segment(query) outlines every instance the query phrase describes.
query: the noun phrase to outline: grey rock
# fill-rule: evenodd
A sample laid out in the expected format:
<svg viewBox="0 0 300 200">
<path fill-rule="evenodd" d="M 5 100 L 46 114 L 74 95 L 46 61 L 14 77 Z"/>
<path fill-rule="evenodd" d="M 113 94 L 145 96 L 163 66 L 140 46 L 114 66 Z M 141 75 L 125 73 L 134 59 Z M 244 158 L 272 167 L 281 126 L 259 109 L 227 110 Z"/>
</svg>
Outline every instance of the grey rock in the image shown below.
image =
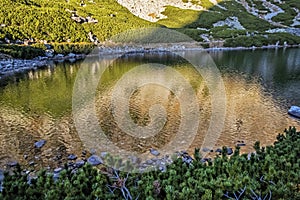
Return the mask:
<svg viewBox="0 0 300 200">
<path fill-rule="evenodd" d="M 229 147 L 227 147 L 227 155 L 232 155 L 233 153 L 233 149 Z"/>
<path fill-rule="evenodd" d="M 68 57 L 72 58 L 76 57 L 76 54 L 72 53 L 70 53 L 69 52 Z"/>
<path fill-rule="evenodd" d="M 37 148 L 41 148 L 46 144 L 46 140 L 41 140 L 39 141 L 34 143 L 34 146 Z"/>
<path fill-rule="evenodd" d="M 60 174 L 58 173 L 54 173 L 53 176 L 54 181 L 57 181 L 59 178 Z"/>
<path fill-rule="evenodd" d="M 211 152 L 211 149 L 207 148 L 203 148 L 202 151 L 205 152 Z"/>
<path fill-rule="evenodd" d="M 104 158 L 109 154 L 106 152 L 101 152 L 101 157 Z"/>
<path fill-rule="evenodd" d="M 64 169 L 60 167 L 53 170 L 55 171 L 52 172 L 56 173 L 59 173 Z"/>
<path fill-rule="evenodd" d="M 155 156 L 157 156 L 161 154 L 155 149 L 151 148 L 150 151 L 151 154 Z"/>
<path fill-rule="evenodd" d="M 75 166 L 78 168 L 82 167 L 85 163 L 85 161 L 81 160 L 79 160 L 75 162 Z"/>
<path fill-rule="evenodd" d="M 166 172 L 167 171 L 167 167 L 165 165 L 161 165 L 160 164 L 159 169 L 161 172 Z"/>
<path fill-rule="evenodd" d="M 103 161 L 100 157 L 96 155 L 93 155 L 89 157 L 87 161 L 88 163 L 94 166 L 99 165 L 103 163 Z"/>
<path fill-rule="evenodd" d="M 78 157 L 74 154 L 72 154 L 68 155 L 68 158 L 66 159 L 71 160 L 76 160 L 77 158 Z"/>
<path fill-rule="evenodd" d="M 218 148 L 215 152 L 220 153 L 222 153 L 222 149 Z"/>
<path fill-rule="evenodd" d="M 18 162 L 16 161 L 10 161 L 12 162 L 8 162 L 7 165 L 10 167 L 14 167 L 18 165 Z"/>
<path fill-rule="evenodd" d="M 29 164 L 31 166 L 32 166 L 36 163 L 34 161 L 30 161 Z"/>
</svg>

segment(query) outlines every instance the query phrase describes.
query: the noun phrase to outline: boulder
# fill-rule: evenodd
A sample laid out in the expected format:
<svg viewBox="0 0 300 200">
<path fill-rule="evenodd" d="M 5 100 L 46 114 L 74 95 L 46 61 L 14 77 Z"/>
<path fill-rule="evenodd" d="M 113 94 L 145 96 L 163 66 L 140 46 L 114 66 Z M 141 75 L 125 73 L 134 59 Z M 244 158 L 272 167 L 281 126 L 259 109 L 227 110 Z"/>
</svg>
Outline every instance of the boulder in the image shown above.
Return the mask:
<svg viewBox="0 0 300 200">
<path fill-rule="evenodd" d="M 291 106 L 289 110 L 288 109 L 288 114 L 289 114 L 295 117 L 300 118 L 300 107 L 296 106 Z"/>
<path fill-rule="evenodd" d="M 98 156 L 97 155 L 93 155 L 89 157 L 87 161 L 88 163 L 94 166 L 98 165 L 103 164 L 103 160 Z"/>
<path fill-rule="evenodd" d="M 155 149 L 151 148 L 150 151 L 151 154 L 155 156 L 158 156 L 160 153 Z"/>
</svg>

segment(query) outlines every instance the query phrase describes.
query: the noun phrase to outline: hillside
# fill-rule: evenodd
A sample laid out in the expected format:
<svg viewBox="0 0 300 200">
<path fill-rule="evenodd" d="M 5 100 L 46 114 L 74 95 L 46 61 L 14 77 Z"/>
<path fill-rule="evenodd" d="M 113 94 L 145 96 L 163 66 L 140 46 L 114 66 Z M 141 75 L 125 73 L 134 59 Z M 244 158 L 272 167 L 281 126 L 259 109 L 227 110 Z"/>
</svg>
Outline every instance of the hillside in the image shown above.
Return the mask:
<svg viewBox="0 0 300 200">
<path fill-rule="evenodd" d="M 261 1 L 247 0 L 229 0 L 225 1 L 217 0 L 166 0 L 162 1 L 156 0 L 113 0 L 109 1 L 95 0 L 25 0 L 0 0 L 0 7 L 0 53 L 10 54 L 16 57 L 24 57 L 24 53 L 19 53 L 19 46 L 36 44 L 26 50 L 33 56 L 43 54 L 45 48 L 37 44 L 56 43 L 64 43 L 68 44 L 79 43 L 95 43 L 104 41 L 117 34 L 126 30 L 144 27 L 168 27 L 182 32 L 203 43 L 204 47 L 213 46 L 244 46 L 248 47 L 272 44 L 283 45 L 293 45 L 300 44 L 300 4 L 295 0 L 282 1 L 278 0 L 265 0 Z M 71 47 L 61 53 L 65 53 L 75 48 Z M 11 44 L 18 46 L 12 48 Z"/>
</svg>

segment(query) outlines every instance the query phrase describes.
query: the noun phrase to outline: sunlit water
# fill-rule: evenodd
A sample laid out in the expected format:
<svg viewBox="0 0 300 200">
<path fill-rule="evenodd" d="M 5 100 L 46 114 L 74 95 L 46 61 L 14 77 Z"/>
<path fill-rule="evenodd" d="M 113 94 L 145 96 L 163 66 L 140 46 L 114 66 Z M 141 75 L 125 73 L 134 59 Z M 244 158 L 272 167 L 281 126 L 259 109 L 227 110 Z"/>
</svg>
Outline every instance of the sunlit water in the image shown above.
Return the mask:
<svg viewBox="0 0 300 200">
<path fill-rule="evenodd" d="M 33 161 L 39 166 L 58 166 L 66 160 L 66 155 L 73 152 L 80 157 L 82 150 L 89 150 L 94 149 L 99 153 L 111 150 L 96 138 L 98 133 L 92 126 L 96 123 L 102 129 L 107 139 L 114 145 L 123 150 L 139 153 L 148 153 L 149 148 L 160 149 L 172 142 L 182 123 L 183 118 L 181 97 L 163 85 L 155 84 L 146 84 L 140 87 L 136 87 L 128 99 L 120 96 L 116 106 L 111 99 L 117 88 L 121 87 L 119 81 L 137 67 L 141 69 L 134 74 L 133 80 L 137 77 L 146 77 L 145 70 L 150 77 L 152 72 L 158 74 L 155 80 L 166 81 L 170 80 L 171 72 L 167 71 L 167 66 L 179 73 L 193 90 L 198 104 L 197 110 L 188 111 L 199 116 L 198 125 L 195 138 L 186 137 L 186 141 L 176 141 L 174 150 L 191 150 L 202 147 L 203 142 L 209 128 L 212 117 L 212 93 L 206 84 L 205 79 L 193 66 L 174 54 L 162 53 L 152 53 L 150 54 L 133 54 L 122 56 L 115 60 L 108 56 L 91 58 L 87 61 L 74 63 L 61 63 L 51 67 L 7 78 L 2 78 L 0 92 L 0 164 L 2 168 L 8 161 L 17 161 L 25 165 Z M 300 120 L 289 116 L 286 112 L 291 105 L 300 105 L 300 49 L 279 49 L 277 50 L 233 51 L 211 52 L 210 54 L 221 73 L 226 93 L 226 112 L 224 124 L 220 137 L 216 139 L 214 150 L 223 146 L 234 147 L 240 140 L 247 145 L 240 148 L 245 153 L 253 151 L 252 145 L 258 140 L 264 145 L 273 144 L 277 134 L 290 126 L 300 127 Z M 89 78 L 80 83 L 78 89 L 82 94 L 82 99 L 92 88 L 91 83 L 98 81 L 92 104 L 84 103 L 72 113 L 72 104 L 73 86 L 81 66 L 85 69 L 80 74 Z M 116 119 L 125 120 L 125 125 L 129 124 L 140 128 L 136 136 L 126 133 Z M 74 120 L 74 115 L 87 126 L 85 134 L 79 133 Z M 129 104 L 129 117 L 125 117 L 121 112 L 116 112 L 116 107 Z M 157 111 L 159 120 L 151 121 L 151 106 L 160 105 Z M 44 138 L 48 142 L 40 149 L 34 148 L 34 142 Z M 95 111 L 97 120 L 89 122 L 92 107 Z M 180 142 L 190 142 L 189 149 L 181 149 Z M 156 126 L 160 127 L 159 131 L 149 137 L 145 135 L 156 130 Z M 196 56 L 201 53 L 193 50 L 192 55 Z M 154 66 L 149 63 L 158 63 L 162 66 Z M 176 86 L 176 78 L 171 83 Z M 99 71 L 103 72 L 99 80 Z M 196 107 L 190 107 L 186 109 L 195 109 Z M 145 68 L 153 70 L 148 72 Z"/>
</svg>

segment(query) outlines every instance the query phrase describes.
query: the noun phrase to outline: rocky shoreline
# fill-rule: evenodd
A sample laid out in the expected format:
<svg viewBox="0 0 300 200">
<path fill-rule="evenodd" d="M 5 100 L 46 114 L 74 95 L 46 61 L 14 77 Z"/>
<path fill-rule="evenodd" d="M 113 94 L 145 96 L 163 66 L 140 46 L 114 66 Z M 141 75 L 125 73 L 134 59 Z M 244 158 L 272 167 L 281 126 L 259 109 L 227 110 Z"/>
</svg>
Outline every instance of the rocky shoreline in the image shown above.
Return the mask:
<svg viewBox="0 0 300 200">
<path fill-rule="evenodd" d="M 36 58 L 28 60 L 24 59 L 16 59 L 4 54 L 0 55 L 0 78 L 18 73 L 23 73 L 30 70 L 35 70 L 42 67 L 54 65 L 55 62 L 73 62 L 84 59 L 88 56 L 101 55 L 110 55 L 130 53 L 138 53 L 159 52 L 163 52 L 168 51 L 175 52 L 191 50 L 204 51 L 210 52 L 215 51 L 226 51 L 245 50 L 266 49 L 289 48 L 299 48 L 300 44 L 298 45 L 271 45 L 259 47 L 218 47 L 204 48 L 198 43 L 188 43 L 164 44 L 161 43 L 157 44 L 152 44 L 130 45 L 126 44 L 118 45 L 101 45 L 97 47 L 97 51 L 94 51 L 90 54 L 78 54 L 70 53 L 66 55 L 61 54 L 57 54 L 53 56 L 40 56 Z"/>
</svg>

